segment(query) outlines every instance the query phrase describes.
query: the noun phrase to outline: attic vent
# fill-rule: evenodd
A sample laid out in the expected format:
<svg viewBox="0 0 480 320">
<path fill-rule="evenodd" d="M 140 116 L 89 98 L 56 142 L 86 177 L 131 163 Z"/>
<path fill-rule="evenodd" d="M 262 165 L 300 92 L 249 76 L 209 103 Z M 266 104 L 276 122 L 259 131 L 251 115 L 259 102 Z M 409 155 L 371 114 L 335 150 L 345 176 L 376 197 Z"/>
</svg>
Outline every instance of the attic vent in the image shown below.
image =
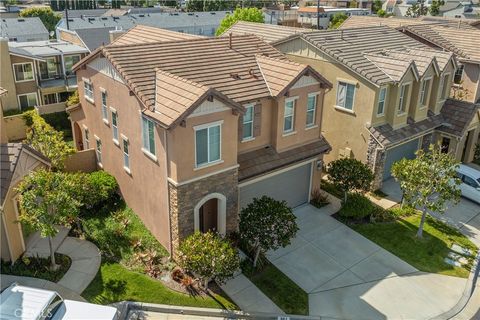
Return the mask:
<svg viewBox="0 0 480 320">
<path fill-rule="evenodd" d="M 238 80 L 240 80 L 241 79 L 238 73 L 230 73 L 230 75 L 233 79 Z"/>
<path fill-rule="evenodd" d="M 75 20 L 72 19 L 68 19 L 69 22 L 73 22 Z"/>
<path fill-rule="evenodd" d="M 144 14 L 140 14 L 139 17 L 145 17 L 145 15 Z"/>
<path fill-rule="evenodd" d="M 24 19 L 17 19 L 18 22 L 24 22 L 26 20 Z"/>
<path fill-rule="evenodd" d="M 113 20 L 118 20 L 120 18 L 116 16 L 115 17 L 114 15 Z"/>
<path fill-rule="evenodd" d="M 217 13 L 215 12 L 210 12 L 211 15 L 215 15 Z"/>
<path fill-rule="evenodd" d="M 188 13 L 189 16 L 194 16 L 194 13 Z"/>
<path fill-rule="evenodd" d="M 90 18 L 89 16 L 88 21 L 95 21 L 95 18 L 91 17 Z"/>
<path fill-rule="evenodd" d="M 177 16 L 180 14 L 176 12 L 172 15 Z"/>
<path fill-rule="evenodd" d="M 107 20 L 109 18 L 105 17 L 101 17 L 102 20 Z"/>
</svg>

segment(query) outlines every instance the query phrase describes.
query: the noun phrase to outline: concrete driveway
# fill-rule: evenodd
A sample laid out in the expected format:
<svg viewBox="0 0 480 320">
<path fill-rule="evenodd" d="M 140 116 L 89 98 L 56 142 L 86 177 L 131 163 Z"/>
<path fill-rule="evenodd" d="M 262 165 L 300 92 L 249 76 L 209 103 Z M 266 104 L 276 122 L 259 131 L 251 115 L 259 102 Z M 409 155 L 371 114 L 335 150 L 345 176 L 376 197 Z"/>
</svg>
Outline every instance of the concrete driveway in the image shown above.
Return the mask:
<svg viewBox="0 0 480 320">
<path fill-rule="evenodd" d="M 427 319 L 440 314 L 452 308 L 462 295 L 466 283 L 466 279 L 423 273 L 329 216 L 339 209 L 332 205 L 319 209 L 306 205 L 295 210 L 300 230 L 290 246 L 269 253 L 268 257 L 276 266 L 309 294 L 309 303 L 310 315 L 346 319 L 400 319 Z"/>
</svg>

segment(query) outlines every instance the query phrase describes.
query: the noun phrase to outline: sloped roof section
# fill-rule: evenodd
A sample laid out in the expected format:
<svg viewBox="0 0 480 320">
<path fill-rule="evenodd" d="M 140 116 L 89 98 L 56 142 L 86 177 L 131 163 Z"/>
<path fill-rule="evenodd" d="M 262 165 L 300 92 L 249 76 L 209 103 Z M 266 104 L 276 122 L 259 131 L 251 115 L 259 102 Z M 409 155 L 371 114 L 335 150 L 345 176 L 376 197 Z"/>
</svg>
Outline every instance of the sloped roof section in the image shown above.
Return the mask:
<svg viewBox="0 0 480 320">
<path fill-rule="evenodd" d="M 221 35 L 224 36 L 229 36 L 230 34 L 237 35 L 255 35 L 260 38 L 269 43 L 284 39 L 295 34 L 306 32 L 312 32 L 312 29 L 300 28 L 268 24 L 242 21 L 239 21 L 234 24 Z"/>
<path fill-rule="evenodd" d="M 451 99 L 448 99 L 443 106 L 441 110 L 441 113 L 444 119 L 444 122 L 449 125 L 444 125 L 439 128 L 440 131 L 459 137 L 462 137 L 470 124 L 476 115 L 477 115 L 480 108 L 480 104 L 476 104 L 468 102 Z"/>
<path fill-rule="evenodd" d="M 199 35 L 195 35 L 177 32 L 159 28 L 141 25 L 137 25 L 129 30 L 124 34 L 115 40 L 112 44 L 119 45 L 124 45 L 144 43 L 164 42 L 169 41 L 186 40 L 202 38 L 206 38 Z"/>
<path fill-rule="evenodd" d="M 381 70 L 391 79 L 396 82 L 400 82 L 409 69 L 413 67 L 415 70 L 415 64 L 413 60 L 400 60 L 386 54 L 378 53 L 380 54 L 374 53 L 376 54 L 365 54 L 365 56 L 368 60 L 372 62 Z"/>
<path fill-rule="evenodd" d="M 459 26 L 463 29 L 475 29 L 466 21 L 462 21 L 458 19 L 451 19 L 427 17 L 414 18 L 402 17 L 393 17 L 383 18 L 375 16 L 362 16 L 352 15 L 345 20 L 339 28 L 341 29 L 354 28 L 361 28 L 375 26 L 387 26 L 393 28 L 400 29 L 407 26 L 418 25 L 435 24 L 442 25 Z"/>
</svg>

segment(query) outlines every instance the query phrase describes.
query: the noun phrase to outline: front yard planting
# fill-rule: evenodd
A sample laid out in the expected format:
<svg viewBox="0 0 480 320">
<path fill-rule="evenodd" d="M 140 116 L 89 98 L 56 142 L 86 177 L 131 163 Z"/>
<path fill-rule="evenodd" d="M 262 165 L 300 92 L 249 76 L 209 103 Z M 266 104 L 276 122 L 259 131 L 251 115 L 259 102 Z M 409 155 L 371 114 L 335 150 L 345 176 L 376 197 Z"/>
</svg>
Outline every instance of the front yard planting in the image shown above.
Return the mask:
<svg viewBox="0 0 480 320">
<path fill-rule="evenodd" d="M 20 276 L 31 277 L 43 279 L 53 282 L 58 282 L 63 277 L 70 267 L 71 263 L 71 260 L 68 256 L 60 254 L 55 254 L 55 259 L 58 266 L 54 271 L 50 267 L 50 258 L 24 257 L 19 258 L 12 266 L 11 262 L 1 262 L 1 274 Z"/>
</svg>

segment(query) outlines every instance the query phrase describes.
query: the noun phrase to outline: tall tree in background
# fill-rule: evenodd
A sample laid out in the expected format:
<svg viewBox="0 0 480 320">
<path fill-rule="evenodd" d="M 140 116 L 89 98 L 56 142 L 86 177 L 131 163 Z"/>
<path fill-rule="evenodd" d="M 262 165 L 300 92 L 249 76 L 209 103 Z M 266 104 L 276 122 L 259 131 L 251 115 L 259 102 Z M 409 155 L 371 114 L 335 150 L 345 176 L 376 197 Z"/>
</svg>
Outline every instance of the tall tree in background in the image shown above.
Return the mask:
<svg viewBox="0 0 480 320">
<path fill-rule="evenodd" d="M 61 15 L 55 12 L 49 7 L 30 7 L 32 8 L 25 9 L 20 12 L 20 17 L 39 17 L 42 22 L 45 26 L 49 32 L 54 31 L 56 25 L 59 21 L 61 19 Z"/>
<path fill-rule="evenodd" d="M 216 32 L 216 36 L 220 35 L 233 25 L 236 21 L 246 21 L 253 22 L 264 23 L 264 17 L 262 11 L 256 8 L 237 8 L 233 13 L 226 16 L 221 22 L 219 27 Z"/>
<path fill-rule="evenodd" d="M 330 22 L 329 29 L 337 29 L 348 17 L 345 13 L 341 12 L 337 13 L 335 13 L 331 18 Z"/>
<path fill-rule="evenodd" d="M 433 0 L 431 5 L 429 8 L 429 13 L 433 16 L 438 16 L 440 13 L 440 7 L 446 3 L 442 0 Z"/>
<path fill-rule="evenodd" d="M 372 13 L 376 13 L 383 8 L 382 7 L 383 4 L 381 0 L 375 0 L 372 5 Z"/>
<path fill-rule="evenodd" d="M 423 3 L 424 2 L 418 2 L 416 3 L 411 5 L 408 9 L 405 15 L 406 17 L 410 17 L 415 18 L 420 16 L 425 15 L 428 13 L 428 7 L 424 6 Z"/>
</svg>

